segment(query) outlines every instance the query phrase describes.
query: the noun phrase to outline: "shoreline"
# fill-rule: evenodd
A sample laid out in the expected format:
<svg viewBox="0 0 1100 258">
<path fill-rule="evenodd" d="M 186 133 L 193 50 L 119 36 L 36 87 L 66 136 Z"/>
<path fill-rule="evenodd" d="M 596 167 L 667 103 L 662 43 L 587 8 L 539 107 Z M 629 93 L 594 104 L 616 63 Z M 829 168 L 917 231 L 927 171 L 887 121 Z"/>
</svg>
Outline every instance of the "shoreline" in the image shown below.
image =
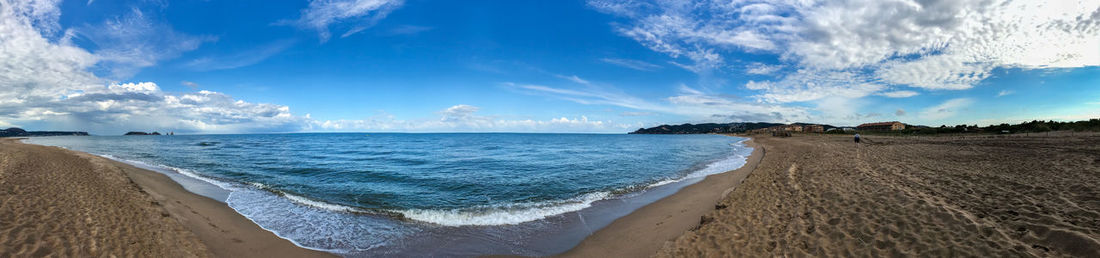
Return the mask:
<svg viewBox="0 0 1100 258">
<path fill-rule="evenodd" d="M 848 136 L 798 135 L 789 138 L 740 136 L 752 151 L 740 168 L 704 177 L 665 196 L 626 212 L 556 257 L 806 256 L 1091 256 L 1100 255 L 1100 227 L 1090 214 L 1099 214 L 1100 159 L 1094 157 L 1100 142 L 1100 133 L 1067 137 L 906 137 L 874 136 L 863 144 L 854 144 Z M 263 229 L 224 203 L 189 191 L 165 174 L 91 154 L 57 147 L 23 143 L 14 138 L 0 138 L 0 207 L 0 256 L 97 256 L 116 255 L 150 257 L 326 257 L 334 254 L 304 249 Z M 455 243 L 431 241 L 424 248 Z"/>
<path fill-rule="evenodd" d="M 124 193 L 131 199 L 151 199 L 151 201 L 139 204 L 141 209 L 157 212 L 168 225 L 182 228 L 187 232 L 176 232 L 183 238 L 197 239 L 200 244 L 183 250 L 197 256 L 231 257 L 336 257 L 334 254 L 302 248 L 268 230 L 262 228 L 224 203 L 189 191 L 165 174 L 87 153 L 56 147 L 24 143 L 18 138 L 0 139 L 0 144 L 10 151 L 62 157 L 74 161 L 66 164 L 49 164 L 61 162 L 54 158 L 34 161 L 50 167 L 61 167 L 93 177 L 124 178 L 136 190 Z M 97 229 L 93 229 L 91 235 L 71 232 L 63 235 L 71 241 L 93 243 L 91 247 L 78 245 L 74 246 L 65 245 L 51 247 L 70 250 L 52 250 L 56 252 L 68 252 L 79 255 L 97 253 L 96 243 L 109 241 L 96 236 Z M 149 233 L 158 237 L 169 232 L 157 232 L 153 229 L 137 227 L 123 230 L 126 234 Z M 5 153 L 0 159 L 0 164 L 19 164 L 26 161 Z M 125 213 L 124 208 L 106 205 L 97 207 L 107 213 Z M 0 184 L 8 184 L 15 173 L 5 172 L 0 174 Z M 95 189 L 112 187 L 109 185 L 94 185 L 88 191 L 107 191 L 116 189 Z M 45 174 L 60 173 L 52 170 L 14 171 Z M 27 221 L 26 224 L 49 224 L 53 221 Z M 55 178 L 70 178 L 70 175 L 49 175 Z M 23 166 L 12 170 L 27 170 Z M 67 207 L 51 207 L 51 209 L 64 209 Z M 179 249 L 185 246 L 167 246 Z M 51 193 L 57 195 L 63 195 L 69 193 Z M 86 230 L 78 227 L 70 230 Z M 37 237 L 54 238 L 48 235 Z M 96 219 L 88 218 L 94 224 Z M 108 228 L 102 230 L 119 230 Z M 56 182 L 63 184 L 72 182 Z"/>
<path fill-rule="evenodd" d="M 746 138 L 738 143 L 752 149 L 742 166 L 736 169 L 706 176 L 693 182 L 676 182 L 654 188 L 663 190 L 646 193 L 661 196 L 654 199 L 650 197 L 638 197 L 642 199 L 651 198 L 647 203 L 632 207 L 628 204 L 603 205 L 595 209 L 587 209 L 570 213 L 581 220 L 580 226 L 585 226 L 584 232 L 563 233 L 559 237 L 535 241 L 555 244 L 571 235 L 577 235 L 575 244 L 566 246 L 559 251 L 547 253 L 557 256 L 583 255 L 596 249 L 626 251 L 616 246 L 633 246 L 638 242 L 633 240 L 618 240 L 614 246 L 600 241 L 599 248 L 586 247 L 596 238 L 611 238 L 626 231 L 643 231 L 648 232 L 637 236 L 652 239 L 652 250 L 646 252 L 652 254 L 665 242 L 673 239 L 689 230 L 698 224 L 698 218 L 715 207 L 715 203 L 732 190 L 753 170 L 762 157 L 763 148 L 750 137 L 736 136 Z M 194 185 L 179 181 L 182 175 L 175 175 L 157 167 L 139 162 L 135 163 L 58 147 L 28 143 L 16 140 L 18 144 L 56 149 L 81 158 L 107 161 L 142 189 L 143 193 L 164 204 L 163 209 L 182 224 L 203 242 L 215 256 L 260 256 L 260 250 L 272 253 L 276 257 L 331 256 L 335 254 L 302 246 L 263 227 L 229 206 L 225 201 L 207 193 L 195 192 Z M 615 213 L 619 214 L 601 221 L 592 216 L 608 216 Z M 595 224 L 604 224 L 595 232 L 587 228 Z M 682 210 L 676 214 L 658 214 L 675 210 Z M 609 208 L 630 208 L 624 212 Z M 658 221 L 655 226 L 644 226 L 654 221 Z M 580 229 L 576 224 L 573 229 Z"/>
<path fill-rule="evenodd" d="M 218 257 L 335 257 L 335 254 L 301 247 L 271 231 L 265 229 L 222 202 L 184 189 L 182 185 L 162 173 L 137 167 L 119 161 L 109 160 L 123 168 L 127 175 L 152 196 L 163 203 L 168 203 L 165 207 L 172 215 L 186 218 L 186 222 L 180 221 L 198 237 Z M 101 158 L 91 154 L 85 154 L 97 158 Z M 170 205 L 174 202 L 179 205 Z"/>
<path fill-rule="evenodd" d="M 742 144 L 753 149 L 752 153 L 746 159 L 746 163 L 737 169 L 707 176 L 703 180 L 684 187 L 675 193 L 648 204 L 628 214 L 617 219 L 584 238 L 581 242 L 569 250 L 554 256 L 561 257 L 646 257 L 654 255 L 664 246 L 700 224 L 700 219 L 710 212 L 718 208 L 717 204 L 745 180 L 759 164 L 766 152 L 765 147 L 750 136 L 735 136 L 747 138 Z"/>
</svg>

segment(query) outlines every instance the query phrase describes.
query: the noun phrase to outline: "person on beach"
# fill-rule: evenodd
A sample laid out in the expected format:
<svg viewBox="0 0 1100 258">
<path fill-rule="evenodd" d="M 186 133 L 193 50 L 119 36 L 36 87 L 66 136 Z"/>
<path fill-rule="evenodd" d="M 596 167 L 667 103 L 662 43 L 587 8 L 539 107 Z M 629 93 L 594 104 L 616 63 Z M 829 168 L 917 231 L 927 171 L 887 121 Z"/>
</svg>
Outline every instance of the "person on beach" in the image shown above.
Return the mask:
<svg viewBox="0 0 1100 258">
<path fill-rule="evenodd" d="M 858 144 L 859 142 L 860 144 L 860 136 L 858 133 L 854 135 L 854 142 Z"/>
</svg>

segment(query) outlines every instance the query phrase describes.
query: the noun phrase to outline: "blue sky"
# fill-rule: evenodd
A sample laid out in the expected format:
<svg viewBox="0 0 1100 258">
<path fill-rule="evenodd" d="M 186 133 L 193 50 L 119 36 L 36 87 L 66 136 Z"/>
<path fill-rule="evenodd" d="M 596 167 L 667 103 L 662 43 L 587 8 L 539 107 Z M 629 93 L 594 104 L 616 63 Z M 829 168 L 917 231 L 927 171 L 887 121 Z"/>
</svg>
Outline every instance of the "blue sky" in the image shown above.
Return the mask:
<svg viewBox="0 0 1100 258">
<path fill-rule="evenodd" d="M 553 132 L 624 132 L 665 123 L 762 121 L 773 122 L 812 122 L 844 125 L 895 120 L 916 124 L 998 123 L 1040 119 L 1073 120 L 1100 117 L 1100 11 L 1100 3 L 1064 1 L 986 3 L 963 1 L 935 2 L 889 1 L 455 1 L 339 0 L 297 1 L 1 1 L 0 38 L 0 88 L 0 125 L 46 130 L 85 130 L 107 135 L 132 130 L 213 133 L 348 131 L 448 132 L 455 131 Z"/>
</svg>

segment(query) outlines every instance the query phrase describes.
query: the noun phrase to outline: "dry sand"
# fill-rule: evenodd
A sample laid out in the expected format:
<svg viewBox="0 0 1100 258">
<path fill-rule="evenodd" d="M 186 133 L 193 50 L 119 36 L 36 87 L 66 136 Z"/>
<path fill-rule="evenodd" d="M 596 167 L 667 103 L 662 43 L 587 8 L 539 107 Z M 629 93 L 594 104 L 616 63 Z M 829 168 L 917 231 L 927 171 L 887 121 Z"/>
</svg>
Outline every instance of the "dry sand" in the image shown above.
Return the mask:
<svg viewBox="0 0 1100 258">
<path fill-rule="evenodd" d="M 955 257 L 960 256 L 992 257 L 1047 256 L 1100 257 L 1100 134 L 1077 134 L 1071 137 L 1030 137 L 1008 136 L 949 137 L 943 136 L 913 138 L 868 136 L 870 143 L 856 146 L 847 136 L 799 136 L 788 138 L 757 137 L 756 142 L 768 150 L 766 156 L 748 178 L 719 203 L 721 208 L 707 214 L 699 228 L 686 233 L 659 251 L 656 256 L 695 257 L 854 256 L 868 257 L 899 256 Z"/>
<path fill-rule="evenodd" d="M 191 193 L 164 175 L 93 155 L 52 147 L 23 144 L 13 139 L 0 139 L 0 257 L 52 256 L 203 257 L 310 257 L 333 256 L 327 253 L 300 248 L 268 231 L 264 230 L 223 203 Z"/>
</svg>

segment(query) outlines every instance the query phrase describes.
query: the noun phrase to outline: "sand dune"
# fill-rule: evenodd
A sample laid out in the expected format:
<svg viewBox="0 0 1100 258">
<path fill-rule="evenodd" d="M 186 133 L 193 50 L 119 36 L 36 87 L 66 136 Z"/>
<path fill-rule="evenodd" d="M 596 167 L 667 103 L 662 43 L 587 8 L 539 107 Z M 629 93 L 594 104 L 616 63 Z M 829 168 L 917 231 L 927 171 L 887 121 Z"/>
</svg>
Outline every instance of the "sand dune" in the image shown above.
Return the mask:
<svg viewBox="0 0 1100 258">
<path fill-rule="evenodd" d="M 868 137 L 872 143 L 857 146 L 846 136 L 806 136 L 787 138 L 757 137 L 756 141 L 767 149 L 766 156 L 748 178 L 719 204 L 721 208 L 705 216 L 700 227 L 681 236 L 658 252 L 658 256 L 696 257 L 827 256 L 931 256 L 940 257 L 973 256 L 985 257 L 1048 256 L 1100 257 L 1100 135 L 1078 135 L 1071 137 L 928 137 L 912 138 Z"/>
</svg>

